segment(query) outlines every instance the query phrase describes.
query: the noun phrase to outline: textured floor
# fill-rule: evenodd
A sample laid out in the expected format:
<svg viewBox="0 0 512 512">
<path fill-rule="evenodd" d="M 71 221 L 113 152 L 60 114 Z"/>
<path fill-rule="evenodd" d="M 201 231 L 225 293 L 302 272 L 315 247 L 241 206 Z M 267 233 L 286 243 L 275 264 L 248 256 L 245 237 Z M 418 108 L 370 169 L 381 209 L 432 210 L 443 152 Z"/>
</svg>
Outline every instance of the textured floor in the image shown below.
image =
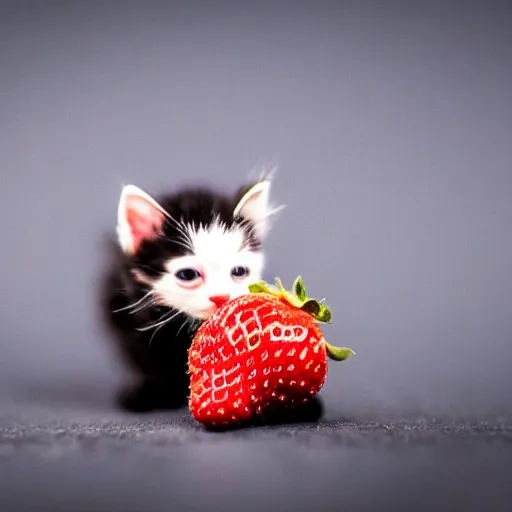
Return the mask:
<svg viewBox="0 0 512 512">
<path fill-rule="evenodd" d="M 3 512 L 26 511 L 131 511 L 230 510 L 253 509 L 274 511 L 321 510 L 447 510 L 512 510 L 512 426 L 498 423 L 468 422 L 445 423 L 422 419 L 415 421 L 383 422 L 362 419 L 338 420 L 335 411 L 326 410 L 326 419 L 317 424 L 259 428 L 226 433 L 208 433 L 190 419 L 185 411 L 138 416 L 121 414 L 106 403 L 63 403 L 18 399 L 2 402 L 0 410 L 0 508 Z"/>
</svg>

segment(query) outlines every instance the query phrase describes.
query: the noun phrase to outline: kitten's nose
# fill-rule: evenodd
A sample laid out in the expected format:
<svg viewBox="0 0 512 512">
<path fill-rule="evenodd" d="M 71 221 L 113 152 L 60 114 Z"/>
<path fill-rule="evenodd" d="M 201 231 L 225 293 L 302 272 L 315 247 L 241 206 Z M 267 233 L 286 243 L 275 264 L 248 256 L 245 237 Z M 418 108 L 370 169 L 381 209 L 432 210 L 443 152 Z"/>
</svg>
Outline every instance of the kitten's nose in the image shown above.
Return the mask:
<svg viewBox="0 0 512 512">
<path fill-rule="evenodd" d="M 214 296 L 210 296 L 208 299 L 218 307 L 220 307 L 229 301 L 230 297 L 230 295 L 218 295 Z"/>
</svg>

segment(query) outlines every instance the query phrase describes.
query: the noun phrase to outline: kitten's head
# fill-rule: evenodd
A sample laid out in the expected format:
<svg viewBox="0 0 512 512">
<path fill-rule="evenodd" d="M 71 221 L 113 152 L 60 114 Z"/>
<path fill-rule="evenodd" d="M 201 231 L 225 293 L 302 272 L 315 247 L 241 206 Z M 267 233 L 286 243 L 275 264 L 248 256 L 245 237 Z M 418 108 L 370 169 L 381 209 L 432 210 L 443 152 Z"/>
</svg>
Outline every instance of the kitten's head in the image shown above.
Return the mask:
<svg viewBox="0 0 512 512">
<path fill-rule="evenodd" d="M 195 319 L 204 319 L 210 314 L 220 297 L 233 298 L 248 293 L 248 285 L 261 280 L 264 263 L 262 245 L 269 228 L 269 217 L 272 213 L 269 203 L 270 180 L 264 180 L 242 190 L 232 197 L 217 194 L 204 188 L 183 190 L 158 202 L 140 188 L 130 185 L 123 188 L 119 202 L 117 231 L 119 243 L 128 260 L 132 274 L 136 281 L 148 287 L 157 303 L 183 312 Z"/>
</svg>

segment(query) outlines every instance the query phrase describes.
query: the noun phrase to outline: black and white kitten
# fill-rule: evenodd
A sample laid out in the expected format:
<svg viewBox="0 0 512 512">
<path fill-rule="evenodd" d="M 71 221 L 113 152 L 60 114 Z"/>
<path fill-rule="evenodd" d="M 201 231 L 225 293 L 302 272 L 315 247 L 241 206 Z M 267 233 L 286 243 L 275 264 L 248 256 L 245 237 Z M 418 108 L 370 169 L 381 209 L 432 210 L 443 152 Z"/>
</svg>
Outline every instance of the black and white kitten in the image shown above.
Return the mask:
<svg viewBox="0 0 512 512">
<path fill-rule="evenodd" d="M 269 229 L 269 217 L 277 210 L 272 210 L 269 203 L 271 179 L 263 180 L 241 189 L 234 195 L 220 194 L 207 188 L 189 188 L 155 199 L 136 186 L 128 185 L 122 191 L 118 207 L 117 232 L 117 249 L 113 267 L 107 279 L 103 306 L 121 354 L 136 376 L 135 385 L 124 390 L 120 397 L 121 405 L 128 410 L 139 412 L 185 406 L 188 395 L 187 353 L 196 327 L 213 310 L 216 296 L 236 297 L 248 292 L 248 284 L 261 280 L 265 261 L 263 244 Z"/>
</svg>

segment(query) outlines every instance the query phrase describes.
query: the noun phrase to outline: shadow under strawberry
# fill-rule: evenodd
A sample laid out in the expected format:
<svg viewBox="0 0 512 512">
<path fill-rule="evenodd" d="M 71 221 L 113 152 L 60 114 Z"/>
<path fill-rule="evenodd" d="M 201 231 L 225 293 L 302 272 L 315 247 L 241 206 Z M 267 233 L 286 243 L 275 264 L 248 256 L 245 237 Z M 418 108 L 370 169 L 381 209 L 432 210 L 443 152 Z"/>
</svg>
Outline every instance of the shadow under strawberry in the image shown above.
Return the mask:
<svg viewBox="0 0 512 512">
<path fill-rule="evenodd" d="M 251 421 L 246 423 L 223 425 L 213 425 L 207 424 L 203 425 L 206 431 L 213 432 L 224 432 L 244 430 L 254 428 L 258 428 L 284 426 L 298 424 L 311 424 L 319 422 L 322 418 L 324 413 L 324 408 L 323 401 L 320 396 L 315 396 L 306 403 L 291 410 L 285 411 L 275 411 L 270 415 L 263 417 L 258 417 Z"/>
</svg>

